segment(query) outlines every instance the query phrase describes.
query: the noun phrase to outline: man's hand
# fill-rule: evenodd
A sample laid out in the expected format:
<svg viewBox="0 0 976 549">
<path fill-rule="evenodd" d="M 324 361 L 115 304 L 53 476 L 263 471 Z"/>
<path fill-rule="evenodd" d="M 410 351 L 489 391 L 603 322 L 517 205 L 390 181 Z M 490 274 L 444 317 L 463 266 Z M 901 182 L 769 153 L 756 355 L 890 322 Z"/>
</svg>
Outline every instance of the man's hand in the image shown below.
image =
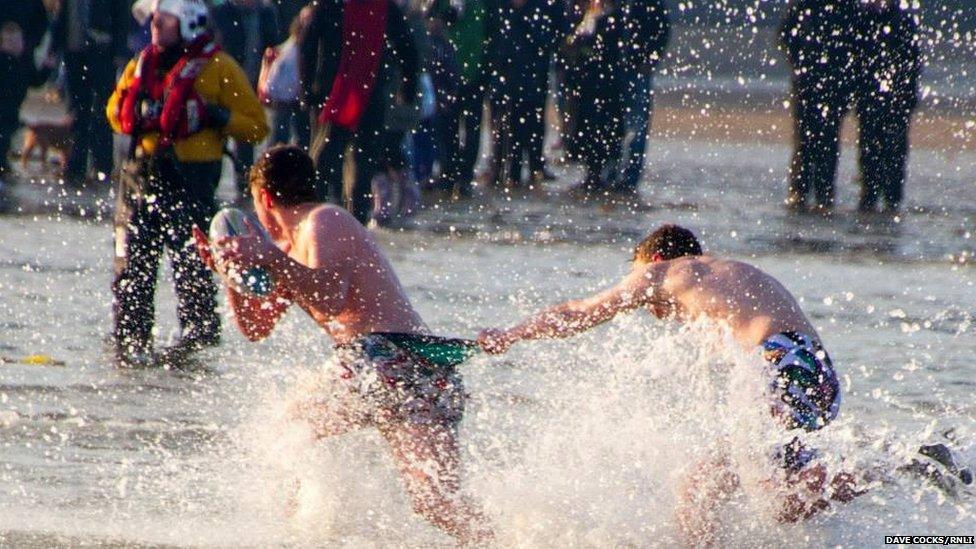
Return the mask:
<svg viewBox="0 0 976 549">
<path fill-rule="evenodd" d="M 268 265 L 283 253 L 274 243 L 264 237 L 250 221 L 245 218 L 245 224 L 247 228 L 247 234 L 220 238 L 215 243 L 217 263 L 225 265 L 231 263 L 245 267 Z"/>
<path fill-rule="evenodd" d="M 211 249 L 209 240 L 207 236 L 197 225 L 193 225 L 192 232 L 197 252 L 205 266 L 211 270 L 216 271 L 216 267 Z"/>
<path fill-rule="evenodd" d="M 490 354 L 501 354 L 506 352 L 514 342 L 508 335 L 505 330 L 495 329 L 485 329 L 480 332 L 477 338 L 478 345 L 486 352 Z"/>
</svg>

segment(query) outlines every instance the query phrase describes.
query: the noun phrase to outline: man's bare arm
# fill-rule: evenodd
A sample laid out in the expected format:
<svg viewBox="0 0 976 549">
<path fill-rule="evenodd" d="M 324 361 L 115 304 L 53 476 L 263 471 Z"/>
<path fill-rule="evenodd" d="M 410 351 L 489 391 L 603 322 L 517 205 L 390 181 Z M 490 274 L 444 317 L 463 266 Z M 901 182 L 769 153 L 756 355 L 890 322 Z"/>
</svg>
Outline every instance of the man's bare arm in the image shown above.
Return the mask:
<svg viewBox="0 0 976 549">
<path fill-rule="evenodd" d="M 644 304 L 650 295 L 648 291 L 650 280 L 641 273 L 633 273 L 617 285 L 596 295 L 586 299 L 570 301 L 547 309 L 537 313 L 511 328 L 504 330 L 485 330 L 479 337 L 479 342 L 484 349 L 493 353 L 503 352 L 516 342 L 524 340 L 552 338 L 566 338 L 580 333 L 610 320 L 618 314 L 632 310 Z"/>
<path fill-rule="evenodd" d="M 348 287 L 348 280 L 340 270 L 321 266 L 316 256 L 312 258 L 311 265 L 307 266 L 282 253 L 278 254 L 265 264 L 270 271 L 276 284 L 282 284 L 292 300 L 308 310 L 315 310 L 327 315 L 334 316 L 341 312 L 345 303 Z"/>
<path fill-rule="evenodd" d="M 290 304 L 290 300 L 286 290 L 280 286 L 276 287 L 274 292 L 267 297 L 252 296 L 238 292 L 231 285 L 227 285 L 227 299 L 232 311 L 235 322 L 242 334 L 251 341 L 258 341 L 268 336 Z M 216 271 L 216 264 L 211 249 L 211 244 L 205 233 L 198 226 L 193 226 L 192 230 L 197 250 L 204 264 L 212 270 Z"/>
</svg>

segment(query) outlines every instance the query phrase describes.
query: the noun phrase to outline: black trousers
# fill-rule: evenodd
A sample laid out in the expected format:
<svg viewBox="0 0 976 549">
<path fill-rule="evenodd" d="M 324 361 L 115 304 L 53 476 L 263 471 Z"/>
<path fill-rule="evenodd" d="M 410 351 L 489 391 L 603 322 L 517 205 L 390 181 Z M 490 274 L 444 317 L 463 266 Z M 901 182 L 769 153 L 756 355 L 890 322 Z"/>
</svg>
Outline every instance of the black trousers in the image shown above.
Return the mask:
<svg viewBox="0 0 976 549">
<path fill-rule="evenodd" d="M 112 132 L 105 115 L 105 106 L 116 82 L 112 54 L 106 48 L 94 48 L 80 52 L 67 52 L 64 57 L 67 79 L 67 86 L 74 123 L 73 129 L 74 143 L 67 161 L 65 172 L 66 178 L 78 180 L 84 178 L 90 168 L 110 175 L 113 169 L 112 142 Z"/>
<path fill-rule="evenodd" d="M 469 195 L 479 152 L 485 92 L 482 81 L 462 84 L 456 101 L 449 110 L 438 116 L 439 145 L 443 145 L 442 158 L 445 164 L 442 171 L 455 185 L 455 191 L 462 195 Z"/>
<path fill-rule="evenodd" d="M 216 311 L 216 287 L 211 274 L 201 261 L 193 245 L 191 228 L 195 224 L 206 230 L 216 209 L 215 194 L 221 171 L 220 162 L 181 163 L 169 158 L 154 157 L 140 163 L 135 179 L 128 177 L 129 167 L 124 167 L 117 189 L 115 225 L 115 275 L 112 287 L 114 298 L 114 332 L 117 348 L 123 352 L 143 352 L 151 349 L 154 320 L 154 299 L 159 265 L 164 249 L 168 251 L 174 271 L 181 342 L 216 343 L 220 333 L 220 321 Z M 141 181 L 139 190 L 126 183 L 127 178 Z"/>
<path fill-rule="evenodd" d="M 20 125 L 19 118 L 19 112 L 20 102 L 15 98 L 7 96 L 0 99 L 0 178 L 4 177 L 6 171 L 10 169 L 8 158 L 7 159 L 13 136 L 19 129 Z"/>
<path fill-rule="evenodd" d="M 545 134 L 544 112 L 548 88 L 548 72 L 546 67 L 536 67 L 529 75 L 519 76 L 522 83 L 513 87 L 514 91 L 509 97 L 504 97 L 495 103 L 499 109 L 498 124 L 504 133 L 500 137 L 499 150 L 496 155 L 498 165 L 497 172 L 503 180 L 520 182 L 524 158 L 527 162 L 530 174 L 543 170 L 544 164 L 543 149 Z"/>
<path fill-rule="evenodd" d="M 386 133 L 379 129 L 379 124 L 365 124 L 355 133 L 339 126 L 322 124 L 316 126 L 311 155 L 315 163 L 317 174 L 317 192 L 321 198 L 342 206 L 352 213 L 356 219 L 365 224 L 369 221 L 372 209 L 372 191 L 371 182 L 377 170 L 383 149 L 383 139 Z M 351 149 L 355 169 L 351 188 L 345 189 L 343 174 L 347 149 Z"/>
<path fill-rule="evenodd" d="M 809 73 L 793 78 L 794 152 L 790 168 L 789 203 L 803 207 L 812 191 L 817 208 L 830 209 L 834 203 L 834 186 L 839 155 L 840 131 L 843 118 L 853 105 L 859 121 L 859 159 L 862 188 L 859 210 L 873 211 L 883 197 L 886 209 L 897 210 L 902 201 L 908 150 L 909 122 L 916 103 L 916 82 L 912 79 L 902 80 L 903 86 L 882 92 L 871 73 L 851 75 L 814 75 Z"/>
</svg>

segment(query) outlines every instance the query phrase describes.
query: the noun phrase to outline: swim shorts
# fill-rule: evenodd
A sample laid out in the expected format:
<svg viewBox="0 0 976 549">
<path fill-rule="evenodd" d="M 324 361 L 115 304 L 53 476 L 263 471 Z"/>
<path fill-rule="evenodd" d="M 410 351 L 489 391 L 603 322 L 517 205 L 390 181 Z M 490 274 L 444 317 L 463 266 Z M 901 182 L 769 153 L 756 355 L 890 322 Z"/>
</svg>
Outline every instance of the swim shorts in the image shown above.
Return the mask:
<svg viewBox="0 0 976 549">
<path fill-rule="evenodd" d="M 360 415 L 360 422 L 379 424 L 386 422 L 447 425 L 455 429 L 462 418 L 466 396 L 461 378 L 455 367 L 473 354 L 473 346 L 465 341 L 418 334 L 372 333 L 360 337 L 349 343 L 337 346 L 334 364 L 338 369 L 339 382 L 361 399 L 356 408 Z"/>
<path fill-rule="evenodd" d="M 841 400 L 839 383 L 830 358 L 819 342 L 810 336 L 790 331 L 769 336 L 763 343 L 764 358 L 774 371 L 772 390 L 786 406 L 788 413 L 788 429 L 802 428 L 808 431 L 815 431 L 825 426 L 837 416 Z"/>
</svg>

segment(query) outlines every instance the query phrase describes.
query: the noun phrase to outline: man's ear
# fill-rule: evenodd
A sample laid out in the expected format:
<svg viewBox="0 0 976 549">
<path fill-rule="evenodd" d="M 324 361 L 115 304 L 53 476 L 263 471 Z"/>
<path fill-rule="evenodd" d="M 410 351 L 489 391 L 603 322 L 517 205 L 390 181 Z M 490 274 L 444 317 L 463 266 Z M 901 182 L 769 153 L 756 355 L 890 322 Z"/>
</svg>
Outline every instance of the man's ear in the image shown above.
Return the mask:
<svg viewBox="0 0 976 549">
<path fill-rule="evenodd" d="M 659 262 L 664 260 L 663 256 L 658 252 L 656 252 L 652 255 L 651 260 L 652 263 L 656 262 Z"/>
<path fill-rule="evenodd" d="M 262 187 L 258 191 L 258 196 L 260 201 L 264 208 L 270 210 L 275 206 L 274 200 L 270 193 L 267 189 Z"/>
</svg>

